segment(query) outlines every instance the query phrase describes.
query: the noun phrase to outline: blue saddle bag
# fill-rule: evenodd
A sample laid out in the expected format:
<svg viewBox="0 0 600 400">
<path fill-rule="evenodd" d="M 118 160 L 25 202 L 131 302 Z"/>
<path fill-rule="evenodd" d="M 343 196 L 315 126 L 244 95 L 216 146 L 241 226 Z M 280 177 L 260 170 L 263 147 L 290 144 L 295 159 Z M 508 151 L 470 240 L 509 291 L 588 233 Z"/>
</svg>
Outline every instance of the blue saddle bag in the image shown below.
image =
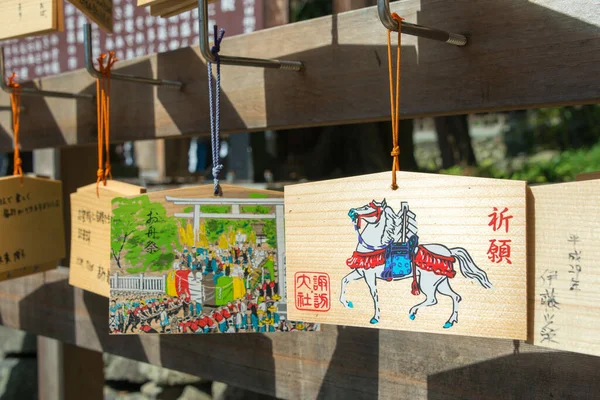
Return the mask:
<svg viewBox="0 0 600 400">
<path fill-rule="evenodd" d="M 410 238 L 408 242 L 401 243 L 399 242 L 390 244 L 386 249 L 385 256 L 386 262 L 384 271 L 382 273 L 382 278 L 389 281 L 407 276 L 412 273 L 412 261 L 414 253 L 414 249 L 416 248 L 418 241 L 418 237 L 415 235 Z"/>
</svg>

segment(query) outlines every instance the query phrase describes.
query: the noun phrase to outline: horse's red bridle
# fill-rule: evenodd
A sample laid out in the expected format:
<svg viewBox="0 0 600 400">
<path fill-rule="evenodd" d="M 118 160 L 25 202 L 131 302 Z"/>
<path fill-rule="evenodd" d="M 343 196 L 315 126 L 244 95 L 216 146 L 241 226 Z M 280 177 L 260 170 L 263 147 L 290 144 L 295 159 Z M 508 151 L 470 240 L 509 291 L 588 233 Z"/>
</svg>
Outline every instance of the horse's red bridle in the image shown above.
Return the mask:
<svg viewBox="0 0 600 400">
<path fill-rule="evenodd" d="M 359 214 L 357 220 L 357 225 L 359 229 L 361 226 L 361 219 L 363 218 L 376 217 L 376 221 L 373 223 L 377 223 L 380 220 L 382 212 L 382 207 L 376 205 L 372 202 L 371 202 L 367 205 L 375 210 L 374 211 L 370 213 L 366 214 Z"/>
</svg>

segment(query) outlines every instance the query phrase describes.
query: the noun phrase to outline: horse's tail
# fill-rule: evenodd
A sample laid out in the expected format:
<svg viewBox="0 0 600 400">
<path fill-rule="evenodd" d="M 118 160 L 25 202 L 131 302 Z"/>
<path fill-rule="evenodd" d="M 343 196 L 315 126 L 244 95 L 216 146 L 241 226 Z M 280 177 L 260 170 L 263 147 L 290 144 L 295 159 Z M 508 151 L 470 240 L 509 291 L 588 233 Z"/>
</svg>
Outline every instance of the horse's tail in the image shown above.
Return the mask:
<svg viewBox="0 0 600 400">
<path fill-rule="evenodd" d="M 468 278 L 477 280 L 484 288 L 488 289 L 492 287 L 492 283 L 488 279 L 486 272 L 478 267 L 466 249 L 458 247 L 450 249 L 451 254 L 455 257 L 458 262 L 460 271 L 461 271 L 462 275 Z"/>
</svg>

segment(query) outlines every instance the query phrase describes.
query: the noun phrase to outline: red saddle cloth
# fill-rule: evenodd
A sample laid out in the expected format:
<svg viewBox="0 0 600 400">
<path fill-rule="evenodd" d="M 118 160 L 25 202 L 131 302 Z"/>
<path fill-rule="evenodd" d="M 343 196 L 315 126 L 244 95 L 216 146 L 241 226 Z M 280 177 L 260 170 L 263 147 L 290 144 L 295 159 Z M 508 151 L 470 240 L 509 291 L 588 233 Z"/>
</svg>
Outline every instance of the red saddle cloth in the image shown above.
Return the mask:
<svg viewBox="0 0 600 400">
<path fill-rule="evenodd" d="M 380 250 L 376 250 L 368 253 L 363 253 L 354 251 L 352 257 L 348 258 L 346 262 L 348 267 L 354 269 L 359 268 L 366 269 L 375 268 L 385 264 L 385 248 Z"/>
<path fill-rule="evenodd" d="M 421 245 L 419 244 L 417 252 L 414 258 L 414 263 L 421 269 L 434 272 L 434 274 L 447 276 L 448 278 L 452 278 L 457 274 L 453 267 L 453 263 L 455 262 L 455 258 L 451 256 L 449 257 L 443 256 L 433 253 L 426 249 Z"/>
</svg>

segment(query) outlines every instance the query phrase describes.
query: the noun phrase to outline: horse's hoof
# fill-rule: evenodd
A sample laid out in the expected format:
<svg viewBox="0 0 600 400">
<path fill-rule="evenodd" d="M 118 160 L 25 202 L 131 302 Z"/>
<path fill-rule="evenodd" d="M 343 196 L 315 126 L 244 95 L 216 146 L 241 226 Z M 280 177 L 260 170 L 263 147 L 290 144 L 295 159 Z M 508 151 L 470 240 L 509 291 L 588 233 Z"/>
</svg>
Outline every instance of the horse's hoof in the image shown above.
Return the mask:
<svg viewBox="0 0 600 400">
<path fill-rule="evenodd" d="M 409 317 L 411 320 L 415 320 L 416 316 L 415 314 L 410 314 Z"/>
<path fill-rule="evenodd" d="M 373 317 L 370 321 L 371 324 L 377 324 L 378 322 L 378 320 L 374 318 Z"/>
<path fill-rule="evenodd" d="M 353 304 L 352 301 L 348 301 L 347 304 L 348 308 L 353 308 Z"/>
<path fill-rule="evenodd" d="M 446 322 L 443 327 L 444 329 L 448 329 L 452 327 L 453 325 L 454 324 L 450 322 Z"/>
</svg>

